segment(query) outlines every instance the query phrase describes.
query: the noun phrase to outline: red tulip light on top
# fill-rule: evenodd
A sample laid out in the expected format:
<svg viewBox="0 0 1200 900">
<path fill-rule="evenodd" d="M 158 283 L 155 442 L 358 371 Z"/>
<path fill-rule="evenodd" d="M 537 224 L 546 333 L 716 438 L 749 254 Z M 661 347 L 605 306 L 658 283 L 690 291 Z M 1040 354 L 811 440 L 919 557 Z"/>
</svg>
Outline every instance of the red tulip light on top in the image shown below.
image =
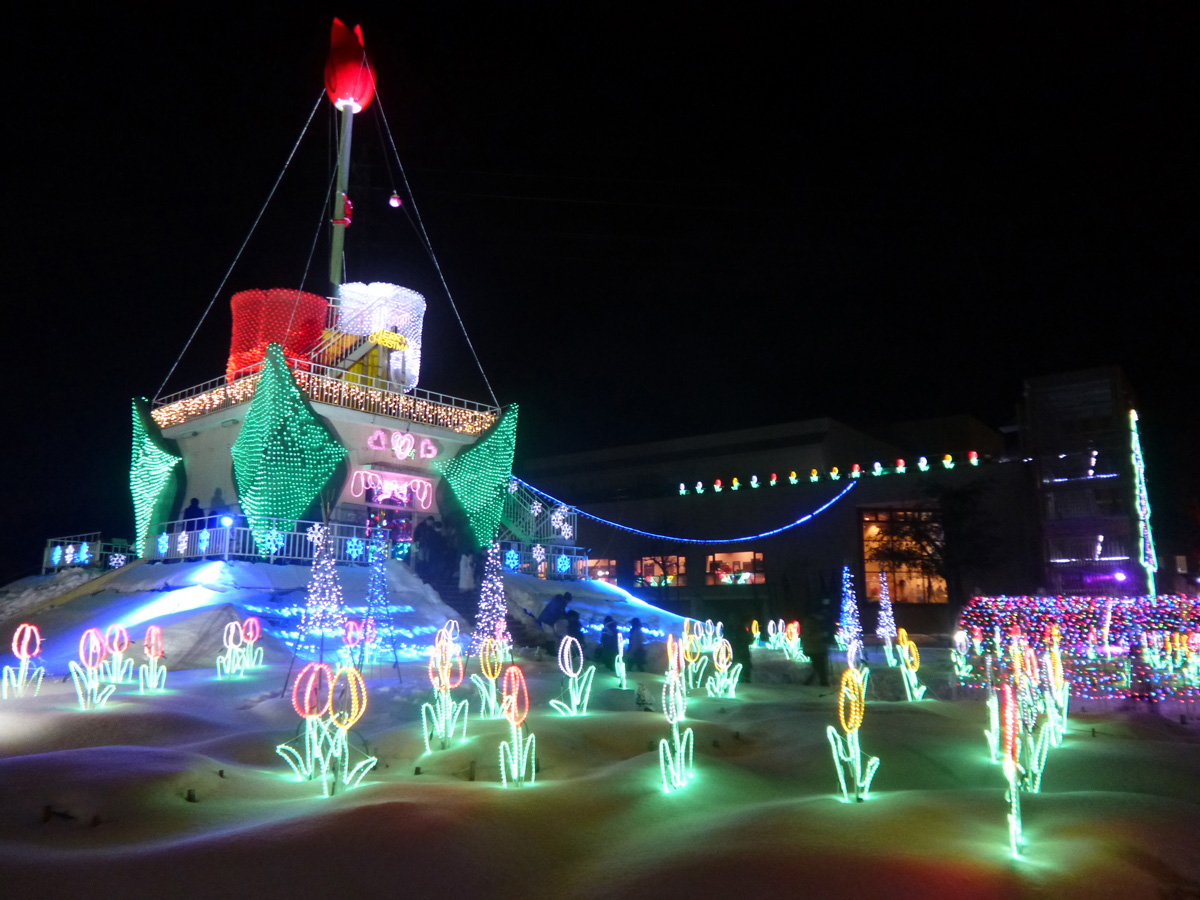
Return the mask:
<svg viewBox="0 0 1200 900">
<path fill-rule="evenodd" d="M 330 53 L 325 66 L 325 79 L 326 91 L 330 99 L 339 110 L 348 106 L 355 115 L 366 108 L 374 97 L 375 89 L 374 73 L 365 54 L 361 26 L 356 25 L 352 31 L 340 19 L 334 18 L 331 31 L 331 42 Z"/>
</svg>

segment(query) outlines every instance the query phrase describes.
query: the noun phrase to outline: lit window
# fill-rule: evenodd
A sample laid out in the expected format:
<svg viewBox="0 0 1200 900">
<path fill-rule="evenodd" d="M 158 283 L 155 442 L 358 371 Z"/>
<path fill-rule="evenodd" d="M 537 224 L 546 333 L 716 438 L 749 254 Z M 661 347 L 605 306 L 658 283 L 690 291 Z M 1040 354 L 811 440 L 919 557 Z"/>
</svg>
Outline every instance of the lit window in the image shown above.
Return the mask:
<svg viewBox="0 0 1200 900">
<path fill-rule="evenodd" d="M 599 581 L 615 585 L 617 584 L 616 573 L 616 559 L 588 559 L 588 578 Z"/>
<path fill-rule="evenodd" d="M 765 582 L 763 570 L 763 558 L 761 553 L 750 551 L 733 552 L 712 554 L 707 557 L 706 574 L 706 585 L 761 584 Z"/>
<path fill-rule="evenodd" d="M 864 594 L 869 601 L 878 602 L 880 595 L 880 578 L 887 577 L 890 600 L 895 603 L 947 602 L 946 582 L 936 571 L 944 544 L 940 521 L 933 510 L 878 509 L 862 512 L 862 530 L 865 576 Z"/>
<path fill-rule="evenodd" d="M 635 582 L 637 586 L 686 586 L 686 558 L 672 555 L 664 556 L 645 557 L 635 562 Z"/>
</svg>

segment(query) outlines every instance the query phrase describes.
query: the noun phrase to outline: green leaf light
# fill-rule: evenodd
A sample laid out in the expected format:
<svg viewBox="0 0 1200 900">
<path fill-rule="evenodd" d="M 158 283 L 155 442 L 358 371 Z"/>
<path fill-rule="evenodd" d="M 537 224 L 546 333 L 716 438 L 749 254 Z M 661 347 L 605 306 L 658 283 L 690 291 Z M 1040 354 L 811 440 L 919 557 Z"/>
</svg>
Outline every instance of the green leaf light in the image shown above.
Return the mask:
<svg viewBox="0 0 1200 900">
<path fill-rule="evenodd" d="M 489 432 L 473 446 L 446 461 L 433 459 L 432 465 L 445 479 L 467 515 L 469 528 L 476 548 L 490 543 L 498 528 L 511 474 L 515 443 L 518 412 L 517 404 L 509 406 Z"/>
<path fill-rule="evenodd" d="M 168 507 L 174 498 L 167 489 L 174 476 L 173 470 L 183 459 L 174 449 L 173 444 L 164 438 L 159 427 L 150 416 L 147 401 L 134 399 L 132 414 L 133 439 L 130 484 L 135 516 L 135 554 L 142 557 L 145 538 L 150 527 L 154 523 L 156 507 L 162 498 Z M 169 509 L 159 511 L 163 515 L 169 515 Z"/>
<path fill-rule="evenodd" d="M 262 556 L 268 556 L 266 536 L 273 527 L 289 531 L 325 485 L 347 452 L 313 412 L 297 387 L 277 343 L 268 348 L 254 398 L 231 452 L 240 501 Z"/>
</svg>

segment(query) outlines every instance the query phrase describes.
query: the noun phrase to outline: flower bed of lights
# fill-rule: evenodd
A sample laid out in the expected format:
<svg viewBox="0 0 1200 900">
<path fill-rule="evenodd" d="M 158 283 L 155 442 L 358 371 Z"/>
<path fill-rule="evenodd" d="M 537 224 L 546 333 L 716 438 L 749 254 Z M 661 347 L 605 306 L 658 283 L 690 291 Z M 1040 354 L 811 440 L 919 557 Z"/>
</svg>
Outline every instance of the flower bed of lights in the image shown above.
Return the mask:
<svg viewBox="0 0 1200 900">
<path fill-rule="evenodd" d="M 31 662 L 40 654 L 41 646 L 40 631 L 37 626 L 30 623 L 23 623 L 15 630 L 12 642 L 12 652 L 20 661 L 17 667 L 5 666 L 3 672 L 3 681 L 0 695 L 6 700 L 11 696 L 17 698 L 25 696 L 27 690 L 32 689 L 32 696 L 38 696 L 45 671 L 41 665 L 31 669 Z"/>
<path fill-rule="evenodd" d="M 566 686 L 564 695 L 568 698 L 568 702 L 553 698 L 550 703 L 554 709 L 564 716 L 580 716 L 586 714 L 591 688 L 595 673 L 595 666 L 587 666 L 585 672 L 585 659 L 582 646 L 576 638 L 568 635 L 563 638 L 558 648 L 558 661 L 559 667 L 565 677 Z"/>
<path fill-rule="evenodd" d="M 263 662 L 264 649 L 256 644 L 261 635 L 261 624 L 256 617 L 249 617 L 243 622 L 232 621 L 226 624 L 223 635 L 225 652 L 216 659 L 216 666 L 219 680 L 228 677 L 240 677 L 248 670 L 261 666 Z"/>
<path fill-rule="evenodd" d="M 536 773 L 535 735 L 531 733 L 526 738 L 523 733 L 523 724 L 529 712 L 529 700 L 527 686 L 522 670 L 517 665 L 510 665 L 505 669 L 501 686 L 501 711 L 511 728 L 511 741 L 500 742 L 499 757 L 502 785 L 506 787 L 511 783 L 519 787 L 525 784 L 526 773 L 530 784 L 534 784 Z"/>
<path fill-rule="evenodd" d="M 442 750 L 446 749 L 447 741 L 452 738 L 461 719 L 461 729 L 460 742 L 465 742 L 469 703 L 465 700 L 455 703 L 451 691 L 462 683 L 464 672 L 464 666 L 457 640 L 459 632 L 457 621 L 451 620 L 437 632 L 433 650 L 429 658 L 428 672 L 434 695 L 434 702 L 422 705 L 422 720 L 425 748 L 428 753 L 431 748 L 431 735 L 438 738 Z"/>
<path fill-rule="evenodd" d="M 501 676 L 502 664 L 501 659 L 506 649 L 506 645 L 502 640 L 495 638 L 485 638 L 481 644 L 479 654 L 481 674 L 472 674 L 471 679 L 480 694 L 480 718 L 495 719 L 504 716 L 502 704 L 497 702 L 497 679 Z"/>
<path fill-rule="evenodd" d="M 686 786 L 694 775 L 694 735 L 691 727 L 680 733 L 679 723 L 686 718 L 687 693 L 677 668 L 668 672 L 663 688 L 662 701 L 664 715 L 671 728 L 670 738 L 660 740 L 659 750 L 660 764 L 664 792 L 668 793 Z"/>
<path fill-rule="evenodd" d="M 319 776 L 325 798 L 336 792 L 338 783 L 347 788 L 356 787 L 377 762 L 377 758 L 355 750 L 352 755 L 347 733 L 364 713 L 367 705 L 367 690 L 361 674 L 354 667 L 339 667 L 335 673 L 325 663 L 311 662 L 302 669 L 293 686 L 292 705 L 303 720 L 303 734 L 276 747 L 277 752 L 289 763 L 299 780 L 310 780 Z M 362 756 L 351 766 L 352 756 Z M 338 689 L 344 680 L 344 689 Z"/>
<path fill-rule="evenodd" d="M 116 685 L 111 683 L 101 688 L 101 668 L 108 654 L 105 638 L 98 628 L 90 628 L 85 631 L 81 637 L 79 645 L 79 661 L 71 660 L 69 666 L 81 710 L 87 710 L 102 707 L 116 690 Z"/>
<path fill-rule="evenodd" d="M 736 688 L 743 667 L 741 663 L 732 664 L 732 646 L 727 639 L 722 638 L 714 649 L 712 654 L 714 674 L 709 677 L 705 684 L 706 691 L 709 697 L 731 699 L 735 698 Z"/>
<path fill-rule="evenodd" d="M 997 636 L 1018 629 L 1028 640 L 1039 658 L 1049 650 L 1051 625 L 1057 625 L 1060 660 L 1071 696 L 1086 699 L 1132 699 L 1200 702 L 1200 598 L 1163 595 L 1137 598 L 1089 597 L 976 597 L 966 606 L 959 624 L 972 638 L 964 661 L 972 669 L 960 682 L 968 687 L 982 688 L 1002 678 L 1009 663 L 1005 653 L 997 651 Z M 1181 652 L 1168 666 L 1156 647 L 1164 647 L 1167 639 L 1188 647 L 1186 663 Z"/>
<path fill-rule="evenodd" d="M 843 802 L 862 802 L 869 796 L 870 785 L 881 761 L 876 757 L 868 757 L 864 767 L 864 757 L 859 744 L 859 729 L 862 723 L 865 705 L 865 676 L 857 668 L 847 668 L 842 675 L 839 692 L 839 721 L 844 733 L 844 738 L 832 725 L 826 728 L 840 785 Z"/>
<path fill-rule="evenodd" d="M 162 628 L 156 625 L 149 625 L 143 639 L 143 652 L 147 659 L 146 663 L 139 666 L 139 693 L 158 692 L 165 689 L 167 670 L 161 663 L 164 653 Z"/>
</svg>

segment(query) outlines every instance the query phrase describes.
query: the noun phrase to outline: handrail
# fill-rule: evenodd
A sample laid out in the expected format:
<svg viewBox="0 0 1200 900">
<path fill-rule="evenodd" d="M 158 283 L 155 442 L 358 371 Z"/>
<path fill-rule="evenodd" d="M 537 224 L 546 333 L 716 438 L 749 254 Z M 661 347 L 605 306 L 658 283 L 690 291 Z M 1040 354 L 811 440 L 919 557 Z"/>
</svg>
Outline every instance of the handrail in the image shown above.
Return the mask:
<svg viewBox="0 0 1200 900">
<path fill-rule="evenodd" d="M 397 390 L 391 381 L 289 357 L 286 362 L 293 371 L 297 384 L 312 401 L 451 429 L 461 433 L 479 434 L 492 425 L 501 414 L 498 407 L 417 388 L 405 393 Z M 236 371 L 231 378 L 218 378 L 162 398 L 155 402 L 152 415 L 161 428 L 181 424 L 194 418 L 247 402 L 253 397 L 260 373 L 260 366 L 252 366 Z"/>
</svg>

